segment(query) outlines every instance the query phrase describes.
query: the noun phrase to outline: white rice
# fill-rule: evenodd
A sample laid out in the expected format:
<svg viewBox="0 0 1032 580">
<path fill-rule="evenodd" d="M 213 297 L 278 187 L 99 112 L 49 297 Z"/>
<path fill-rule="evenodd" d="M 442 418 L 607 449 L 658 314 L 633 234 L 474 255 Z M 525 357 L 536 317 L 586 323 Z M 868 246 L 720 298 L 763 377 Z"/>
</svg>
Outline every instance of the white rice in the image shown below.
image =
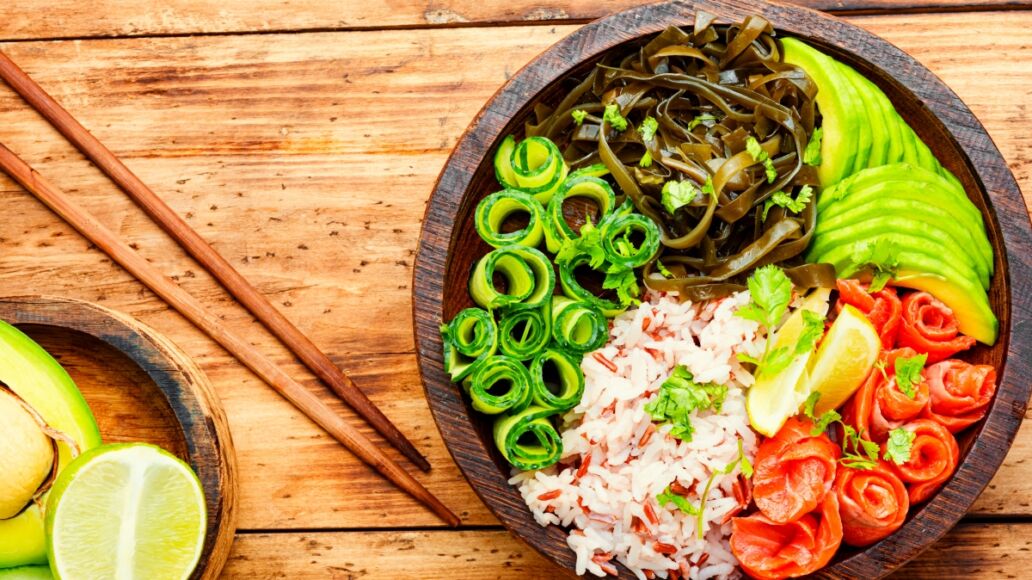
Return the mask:
<svg viewBox="0 0 1032 580">
<path fill-rule="evenodd" d="M 756 336 L 758 324 L 732 315 L 736 308 L 749 302 L 748 291 L 703 303 L 679 303 L 676 298 L 651 292 L 641 306 L 614 319 L 609 342 L 600 350 L 585 356 L 581 365 L 587 379 L 582 403 L 564 417 L 563 457 L 558 465 L 534 472 L 515 472 L 509 483 L 516 484 L 539 524 L 569 527 L 568 545 L 577 555 L 576 572 L 605 576 L 608 557 L 620 562 L 641 578 L 669 578 L 670 571 L 677 568 L 681 576 L 700 580 L 739 577 L 737 562 L 729 549 L 730 517 L 740 508 L 733 489 L 740 471 L 715 477 L 704 511 L 704 539 L 697 538 L 697 519 L 671 506 L 659 506 L 654 498 L 675 481 L 691 492 L 686 498 L 697 506 L 710 474 L 737 460 L 739 437 L 751 461 L 758 441 L 749 427 L 743 388 L 752 384 L 754 377 L 737 362 L 736 353 L 761 354 L 763 339 Z M 644 409 L 677 364 L 685 365 L 698 381 L 728 385 L 728 393 L 720 413 L 703 412 L 693 415 L 694 435 L 689 443 L 668 435 L 671 425 L 661 425 L 643 445 L 639 444 L 654 424 Z M 674 554 L 656 552 L 657 542 L 677 547 Z M 589 466 L 580 478 L 576 473 L 590 455 Z M 543 500 L 539 497 L 559 490 L 558 497 Z M 648 512 L 659 520 L 654 524 Z"/>
</svg>

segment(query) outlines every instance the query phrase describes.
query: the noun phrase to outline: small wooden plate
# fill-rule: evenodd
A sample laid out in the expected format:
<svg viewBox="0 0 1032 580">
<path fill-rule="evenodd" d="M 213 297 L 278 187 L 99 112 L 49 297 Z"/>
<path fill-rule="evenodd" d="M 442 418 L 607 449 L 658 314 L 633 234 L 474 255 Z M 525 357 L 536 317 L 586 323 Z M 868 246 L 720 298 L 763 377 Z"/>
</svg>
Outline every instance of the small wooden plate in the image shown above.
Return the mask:
<svg viewBox="0 0 1032 580">
<path fill-rule="evenodd" d="M 0 318 L 16 326 L 38 343 L 61 363 L 87 400 L 97 420 L 104 443 L 143 442 L 156 444 L 189 462 L 200 478 L 206 496 L 208 515 L 208 527 L 201 563 L 191 578 L 210 580 L 218 577 L 228 557 L 236 529 L 237 478 L 235 453 L 225 414 L 208 378 L 182 350 L 165 337 L 131 317 L 88 302 L 47 296 L 0 297 Z"/>
<path fill-rule="evenodd" d="M 491 153 L 504 136 L 519 131 L 532 112 L 535 101 L 554 102 L 562 95 L 562 79 L 588 70 L 609 51 L 628 46 L 671 25 L 690 26 L 698 10 L 717 14 L 719 23 L 737 22 L 754 13 L 768 18 L 780 36 L 797 36 L 853 66 L 884 90 L 896 108 L 933 151 L 937 158 L 962 181 L 968 194 L 983 215 L 995 255 L 995 272 L 989 294 L 991 304 L 1000 321 L 1000 336 L 994 347 L 976 346 L 968 359 L 998 368 L 998 389 L 985 420 L 960 436 L 961 460 L 953 477 L 932 500 L 911 510 L 905 525 L 894 534 L 865 549 L 843 549 L 816 577 L 869 579 L 884 577 L 936 541 L 961 519 L 1001 465 L 1022 420 L 1032 387 L 1032 338 L 1026 325 L 1032 316 L 1032 231 L 1025 203 L 1007 164 L 977 119 L 958 97 L 924 66 L 884 40 L 852 24 L 809 9 L 759 0 L 692 0 L 638 6 L 593 22 L 562 39 L 510 78 L 471 123 L 443 169 L 426 211 L 414 271 L 413 297 L 417 355 L 428 401 L 447 448 L 476 493 L 508 529 L 572 575 L 576 556 L 567 546 L 565 529 L 539 526 L 517 491 L 507 483 L 510 469 L 493 444 L 489 421 L 474 412 L 464 396 L 443 371 L 439 325 L 472 303 L 466 287 L 473 262 L 491 249 L 480 240 L 473 226 L 474 209 L 481 198 L 498 189 Z M 622 565 L 620 578 L 635 578 Z"/>
</svg>

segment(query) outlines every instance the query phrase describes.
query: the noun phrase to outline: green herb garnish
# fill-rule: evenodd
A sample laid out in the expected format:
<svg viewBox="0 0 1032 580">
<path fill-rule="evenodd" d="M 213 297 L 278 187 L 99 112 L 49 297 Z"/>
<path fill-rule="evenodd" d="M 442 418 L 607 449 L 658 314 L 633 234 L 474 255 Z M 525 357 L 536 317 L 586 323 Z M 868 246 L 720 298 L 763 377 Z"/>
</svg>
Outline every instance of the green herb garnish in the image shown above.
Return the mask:
<svg viewBox="0 0 1032 580">
<path fill-rule="evenodd" d="M 762 163 L 764 167 L 766 176 L 768 183 L 772 183 L 777 178 L 777 173 L 772 161 L 770 159 L 768 154 L 762 147 L 755 137 L 750 136 L 746 142 L 746 149 L 756 162 Z"/>
<path fill-rule="evenodd" d="M 804 152 L 803 160 L 805 164 L 812 166 L 816 166 L 820 165 L 822 160 L 821 158 L 822 128 L 818 127 L 813 132 L 810 141 L 808 142 Z"/>
<path fill-rule="evenodd" d="M 606 255 L 602 245 L 600 230 L 593 224 L 589 218 L 581 228 L 579 237 L 564 240 L 554 260 L 558 263 L 566 263 L 581 254 L 586 254 L 590 257 L 589 266 L 595 269 L 599 268 L 604 264 Z"/>
<path fill-rule="evenodd" d="M 800 213 L 812 199 L 813 195 L 812 188 L 808 185 L 803 185 L 794 199 L 790 194 L 783 191 L 776 192 L 769 198 L 765 201 L 761 216 L 761 220 L 766 220 L 768 212 L 772 207 L 777 206 L 785 208 L 794 213 Z"/>
<path fill-rule="evenodd" d="M 727 386 L 710 383 L 697 383 L 689 370 L 682 365 L 678 365 L 667 379 L 662 384 L 656 398 L 645 406 L 645 410 L 656 422 L 673 424 L 671 435 L 684 441 L 691 441 L 693 431 L 690 418 L 691 413 L 704 410 L 720 411 L 727 393 Z"/>
<path fill-rule="evenodd" d="M 688 131 L 692 131 L 699 125 L 707 121 L 716 121 L 717 119 L 714 115 L 708 114 L 702 114 L 697 116 L 689 122 L 687 129 Z"/>
<path fill-rule="evenodd" d="M 584 122 L 587 112 L 583 110 L 578 109 L 571 111 L 571 115 L 576 125 L 580 126 Z"/>
<path fill-rule="evenodd" d="M 665 267 L 661 261 L 658 260 L 654 263 L 656 264 L 656 268 L 664 277 L 669 279 L 674 278 L 674 275 Z"/>
<path fill-rule="evenodd" d="M 677 209 L 690 203 L 696 198 L 699 192 L 690 181 L 667 181 L 662 188 L 661 201 L 663 206 L 673 216 Z"/>
<path fill-rule="evenodd" d="M 912 357 L 899 357 L 895 359 L 894 366 L 897 388 L 905 395 L 911 399 L 916 398 L 916 386 L 921 383 L 922 379 L 921 372 L 927 360 L 927 354 L 922 354 Z"/>
<path fill-rule="evenodd" d="M 877 465 L 879 450 L 878 444 L 862 438 L 855 428 L 843 422 L 840 414 L 834 410 L 827 411 L 819 417 L 814 417 L 814 408 L 819 397 L 819 393 L 814 393 L 818 396 L 808 399 L 804 411 L 807 417 L 814 421 L 814 425 L 810 433 L 813 437 L 825 432 L 833 424 L 838 423 L 843 429 L 843 438 L 841 444 L 843 454 L 839 461 L 842 466 L 849 468 L 863 470 L 873 469 Z"/>
<path fill-rule="evenodd" d="M 646 168 L 651 167 L 653 160 L 651 153 L 647 148 L 645 152 L 641 157 L 638 164 L 641 167 Z"/>
<path fill-rule="evenodd" d="M 639 296 L 640 290 L 634 270 L 630 268 L 621 267 L 614 264 L 609 267 L 602 285 L 603 289 L 615 290 L 622 306 L 636 305 L 640 303 Z"/>
<path fill-rule="evenodd" d="M 612 127 L 618 131 L 625 131 L 629 122 L 621 115 L 618 104 L 611 104 L 605 106 L 603 117 L 603 122 L 608 122 Z"/>
<path fill-rule="evenodd" d="M 870 294 L 882 289 L 895 275 L 899 265 L 899 258 L 900 248 L 896 243 L 887 238 L 877 238 L 874 242 L 864 241 L 856 245 L 851 255 L 853 266 L 852 271 L 868 267 L 873 271 L 874 276 L 868 290 Z"/>
<path fill-rule="evenodd" d="M 886 445 L 886 450 L 883 457 L 887 460 L 890 460 L 898 465 L 902 465 L 911 459 L 911 453 L 916 434 L 901 427 L 891 430 Z"/>
<path fill-rule="evenodd" d="M 651 142 L 654 138 L 655 134 L 658 129 L 658 122 L 653 116 L 647 116 L 642 122 L 638 129 L 644 142 L 647 143 Z"/>
</svg>

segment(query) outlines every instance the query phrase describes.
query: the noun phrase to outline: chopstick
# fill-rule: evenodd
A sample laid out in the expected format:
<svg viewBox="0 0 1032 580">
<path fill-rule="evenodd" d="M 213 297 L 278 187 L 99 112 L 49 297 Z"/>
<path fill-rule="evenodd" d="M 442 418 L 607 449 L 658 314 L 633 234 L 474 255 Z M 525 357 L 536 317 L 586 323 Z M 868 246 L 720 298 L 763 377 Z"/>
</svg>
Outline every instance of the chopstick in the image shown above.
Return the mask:
<svg viewBox="0 0 1032 580">
<path fill-rule="evenodd" d="M 306 415 L 366 463 L 400 488 L 428 507 L 444 521 L 454 527 L 459 525 L 460 519 L 399 465 L 306 388 L 298 383 L 241 337 L 223 326 L 219 318 L 209 312 L 190 294 L 170 280 L 86 211 L 72 202 L 67 196 L 5 146 L 0 143 L 0 168 L 159 296 L 222 346 Z"/>
<path fill-rule="evenodd" d="M 114 181 L 161 227 L 175 240 L 231 294 L 260 321 L 314 373 L 371 425 L 392 445 L 423 471 L 430 471 L 430 463 L 404 435 L 313 342 L 281 313 L 222 256 L 214 249 L 172 209 L 110 151 L 8 57 L 0 51 L 0 77 L 88 158 Z"/>
</svg>

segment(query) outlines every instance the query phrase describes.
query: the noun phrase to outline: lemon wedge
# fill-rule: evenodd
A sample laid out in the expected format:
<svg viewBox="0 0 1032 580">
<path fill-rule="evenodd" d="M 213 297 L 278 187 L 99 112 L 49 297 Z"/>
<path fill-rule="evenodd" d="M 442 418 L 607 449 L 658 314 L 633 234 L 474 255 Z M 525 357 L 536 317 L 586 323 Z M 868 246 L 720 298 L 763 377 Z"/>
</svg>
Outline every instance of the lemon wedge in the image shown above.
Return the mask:
<svg viewBox="0 0 1032 580">
<path fill-rule="evenodd" d="M 807 388 L 808 393 L 819 392 L 820 396 L 814 411 L 817 416 L 842 405 L 863 383 L 879 356 L 882 345 L 877 331 L 865 316 L 853 306 L 846 305 L 826 333 L 813 359 L 807 373 L 809 377 Z"/>
<path fill-rule="evenodd" d="M 772 437 L 782 427 L 789 417 L 794 416 L 810 394 L 808 386 L 810 382 L 807 367 L 815 351 L 810 351 L 796 356 L 785 369 L 772 375 L 761 374 L 748 392 L 746 402 L 747 412 L 753 429 L 765 436 Z M 785 347 L 793 348 L 800 336 L 804 327 L 802 312 L 806 309 L 821 315 L 826 315 L 829 305 L 830 290 L 821 288 L 815 290 L 804 299 L 800 307 L 792 313 L 786 321 L 774 334 L 772 348 Z"/>
</svg>

